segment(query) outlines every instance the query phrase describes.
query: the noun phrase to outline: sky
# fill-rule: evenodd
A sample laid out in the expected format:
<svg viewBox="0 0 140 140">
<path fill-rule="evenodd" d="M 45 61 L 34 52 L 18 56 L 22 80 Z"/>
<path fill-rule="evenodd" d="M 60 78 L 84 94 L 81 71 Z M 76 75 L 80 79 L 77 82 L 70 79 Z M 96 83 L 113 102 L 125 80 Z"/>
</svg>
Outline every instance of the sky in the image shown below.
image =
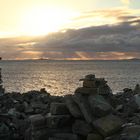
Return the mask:
<svg viewBox="0 0 140 140">
<path fill-rule="evenodd" d="M 127 59 L 140 58 L 140 0 L 72 0 L 7 0 L 0 0 L 0 56 L 4 59 L 33 59 L 44 58 L 48 59 L 71 60 L 106 60 Z"/>
</svg>

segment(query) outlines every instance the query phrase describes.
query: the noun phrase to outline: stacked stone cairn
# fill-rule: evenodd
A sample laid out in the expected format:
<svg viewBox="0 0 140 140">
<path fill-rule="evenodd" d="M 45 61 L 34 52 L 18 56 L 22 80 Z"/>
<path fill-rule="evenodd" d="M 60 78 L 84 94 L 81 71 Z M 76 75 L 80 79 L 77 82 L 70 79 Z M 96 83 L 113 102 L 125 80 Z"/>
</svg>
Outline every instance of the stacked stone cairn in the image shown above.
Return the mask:
<svg viewBox="0 0 140 140">
<path fill-rule="evenodd" d="M 83 86 L 76 89 L 74 94 L 63 96 L 51 96 L 44 88 L 39 91 L 30 91 L 26 93 L 22 94 L 18 93 L 6 93 L 2 96 L 0 96 L 0 140 L 140 140 L 140 86 L 137 84 L 134 90 L 126 88 L 121 93 L 113 94 L 105 79 L 101 78 L 96 78 L 94 74 L 86 75 L 84 79 L 79 80 L 83 82 Z"/>
</svg>

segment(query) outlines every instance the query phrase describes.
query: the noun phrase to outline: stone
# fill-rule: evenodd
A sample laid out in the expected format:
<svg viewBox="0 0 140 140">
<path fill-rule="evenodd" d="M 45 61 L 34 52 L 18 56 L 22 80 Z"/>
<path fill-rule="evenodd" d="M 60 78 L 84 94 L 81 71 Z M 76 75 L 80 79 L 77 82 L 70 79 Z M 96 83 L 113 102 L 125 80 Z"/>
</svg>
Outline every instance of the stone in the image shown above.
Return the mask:
<svg viewBox="0 0 140 140">
<path fill-rule="evenodd" d="M 78 136 L 76 134 L 68 133 L 57 133 L 53 135 L 54 137 L 66 140 L 78 140 Z"/>
<path fill-rule="evenodd" d="M 65 97 L 65 101 L 66 105 L 69 110 L 69 111 L 73 117 L 78 118 L 82 118 L 83 116 L 81 111 L 79 107 L 74 101 L 72 97 L 72 95 L 68 95 L 66 96 Z"/>
<path fill-rule="evenodd" d="M 88 98 L 89 103 L 94 115 L 94 116 L 99 117 L 105 116 L 105 115 L 109 114 L 112 110 L 112 108 L 110 104 L 105 100 L 103 96 L 99 95 L 90 95 Z"/>
<path fill-rule="evenodd" d="M 0 140 L 10 140 L 10 131 L 8 127 L 5 123 L 1 123 L 0 121 Z"/>
<path fill-rule="evenodd" d="M 82 96 L 82 95 L 77 93 L 77 95 L 76 93 L 73 97 L 74 100 L 78 105 L 85 119 L 88 123 L 92 123 L 93 119 L 94 121 L 94 116 L 93 115 L 89 104 L 86 98 L 87 97 Z"/>
<path fill-rule="evenodd" d="M 50 113 L 53 115 L 64 115 L 69 114 L 69 111 L 65 103 L 53 103 L 55 102 L 51 103 L 50 108 Z"/>
<path fill-rule="evenodd" d="M 138 84 L 137 84 L 134 89 L 134 93 L 136 94 L 140 94 L 140 85 Z"/>
<path fill-rule="evenodd" d="M 50 137 L 48 140 L 65 140 L 62 138 Z"/>
<path fill-rule="evenodd" d="M 135 94 L 137 95 L 134 95 L 134 100 L 139 110 L 140 108 L 140 95 L 139 94 Z"/>
<path fill-rule="evenodd" d="M 93 125 L 96 130 L 102 135 L 105 137 L 113 134 L 119 130 L 121 129 L 121 127 L 123 124 L 122 120 L 118 117 L 114 115 L 111 114 L 111 115 L 106 116 L 98 119 L 94 121 L 93 120 Z"/>
<path fill-rule="evenodd" d="M 76 120 L 72 127 L 72 129 L 73 133 L 81 135 L 86 136 L 91 132 L 93 131 L 93 129 L 91 125 L 86 122 L 82 120 Z"/>
<path fill-rule="evenodd" d="M 70 126 L 71 124 L 71 116 L 69 115 L 46 115 L 45 120 L 46 118 L 47 128 L 59 128 L 67 126 Z"/>
<path fill-rule="evenodd" d="M 101 135 L 94 133 L 89 133 L 87 137 L 87 140 L 103 140 L 103 137 Z"/>
<path fill-rule="evenodd" d="M 46 126 L 45 117 L 44 117 L 40 114 L 35 114 L 37 115 L 33 115 L 29 116 L 29 120 L 31 123 L 32 129 L 40 129 L 45 127 Z"/>
<path fill-rule="evenodd" d="M 93 94 L 97 94 L 97 88 L 90 88 L 80 87 L 76 89 L 75 92 L 75 93 L 88 94 L 86 95 Z"/>
<path fill-rule="evenodd" d="M 98 94 L 103 95 L 112 95 L 112 90 L 110 88 L 107 84 L 103 85 L 100 85 L 98 88 Z"/>
<path fill-rule="evenodd" d="M 94 81 L 84 80 L 83 83 L 83 87 L 88 88 L 96 88 L 96 81 Z"/>
<path fill-rule="evenodd" d="M 80 79 L 80 81 L 86 81 L 84 80 L 93 81 L 95 80 L 95 75 L 93 74 L 88 74 L 90 75 L 86 75 L 84 79 Z"/>
<path fill-rule="evenodd" d="M 140 125 L 133 125 L 135 126 L 126 127 L 123 131 L 121 135 L 121 140 L 140 140 Z"/>
</svg>

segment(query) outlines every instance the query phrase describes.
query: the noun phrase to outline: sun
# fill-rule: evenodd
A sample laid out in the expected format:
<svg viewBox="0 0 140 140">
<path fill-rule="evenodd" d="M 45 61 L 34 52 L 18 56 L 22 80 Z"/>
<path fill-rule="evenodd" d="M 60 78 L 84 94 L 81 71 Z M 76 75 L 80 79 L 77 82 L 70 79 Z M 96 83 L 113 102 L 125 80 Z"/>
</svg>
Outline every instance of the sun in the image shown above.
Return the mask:
<svg viewBox="0 0 140 140">
<path fill-rule="evenodd" d="M 63 29 L 65 25 L 69 23 L 70 22 L 72 17 L 73 17 L 75 13 L 66 9 L 59 8 L 55 8 L 37 7 L 33 7 L 33 8 L 23 13 L 25 14 L 22 16 L 21 23 L 22 34 L 27 35 L 43 35 L 47 34 L 51 32 L 57 32 L 59 30 Z"/>
</svg>

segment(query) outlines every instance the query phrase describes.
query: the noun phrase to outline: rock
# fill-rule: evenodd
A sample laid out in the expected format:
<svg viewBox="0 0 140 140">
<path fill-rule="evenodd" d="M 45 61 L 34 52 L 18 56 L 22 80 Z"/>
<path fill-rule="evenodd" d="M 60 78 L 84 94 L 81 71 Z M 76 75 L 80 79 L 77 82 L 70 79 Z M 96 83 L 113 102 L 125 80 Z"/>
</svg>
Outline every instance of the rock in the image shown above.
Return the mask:
<svg viewBox="0 0 140 140">
<path fill-rule="evenodd" d="M 96 81 L 94 79 L 93 81 L 89 80 L 84 80 L 83 83 L 83 87 L 88 88 L 95 88 L 96 86 Z"/>
<path fill-rule="evenodd" d="M 71 120 L 72 122 L 70 115 L 48 115 L 44 118 L 46 119 L 46 123 L 48 128 L 59 128 L 69 126 L 71 125 Z"/>
<path fill-rule="evenodd" d="M 97 94 L 97 88 L 88 88 L 84 87 L 80 87 L 76 89 L 75 92 L 75 93 L 88 94 L 86 95 L 93 94 Z"/>
<path fill-rule="evenodd" d="M 74 100 L 78 105 L 85 119 L 88 123 L 92 123 L 93 119 L 94 121 L 94 116 L 93 115 L 90 107 L 87 99 L 85 98 L 87 97 L 82 96 L 82 95 L 77 93 L 77 95 L 76 93 L 73 97 Z"/>
<path fill-rule="evenodd" d="M 98 94 L 103 95 L 112 95 L 112 91 L 108 85 L 106 84 L 102 84 L 104 85 L 100 85 L 98 89 Z"/>
<path fill-rule="evenodd" d="M 53 115 L 64 115 L 69 114 L 69 111 L 65 103 L 51 103 L 50 109 L 50 113 Z"/>
<path fill-rule="evenodd" d="M 121 140 L 140 140 L 140 125 L 133 125 L 135 126 L 126 127 L 123 131 L 121 135 Z"/>
<path fill-rule="evenodd" d="M 138 84 L 137 84 L 134 89 L 134 93 L 136 94 L 140 94 L 140 85 Z"/>
<path fill-rule="evenodd" d="M 89 135 L 88 133 L 87 140 L 103 140 L 103 137 L 101 135 L 94 133 L 90 133 Z"/>
<path fill-rule="evenodd" d="M 88 74 L 90 75 L 86 75 L 84 79 L 80 79 L 80 81 L 88 80 L 89 81 L 94 81 L 95 79 L 95 75 L 93 74 Z"/>
<path fill-rule="evenodd" d="M 93 131 L 93 129 L 91 125 L 86 122 L 82 120 L 76 120 L 72 127 L 72 129 L 73 133 L 85 136 L 89 134 L 89 133 Z"/>
<path fill-rule="evenodd" d="M 74 134 L 70 133 L 56 133 L 58 134 L 54 134 L 53 136 L 60 139 L 69 140 L 78 140 L 78 136 Z"/>
<path fill-rule="evenodd" d="M 48 140 L 65 140 L 62 138 L 50 137 Z"/>
<path fill-rule="evenodd" d="M 134 95 L 134 100 L 139 110 L 140 108 L 140 95 L 139 94 L 135 94 L 137 95 Z"/>
<path fill-rule="evenodd" d="M 35 114 L 37 115 L 33 115 L 29 116 L 29 120 L 31 123 L 32 130 L 33 129 L 35 130 L 43 128 L 47 125 L 46 124 L 45 117 L 44 117 L 40 114 Z"/>
<path fill-rule="evenodd" d="M 10 140 L 10 131 L 8 127 L 5 123 L 1 123 L 0 121 L 0 140 Z"/>
<path fill-rule="evenodd" d="M 106 116 L 96 120 L 97 121 L 93 121 L 93 125 L 100 133 L 101 134 L 105 137 L 113 134 L 119 130 L 120 130 L 121 127 L 123 123 L 122 120 L 118 117 L 113 115 L 109 115 L 107 116 Z"/>
<path fill-rule="evenodd" d="M 66 96 L 65 97 L 65 101 L 66 105 L 69 110 L 69 111 L 73 117 L 78 118 L 82 118 L 83 116 L 81 111 L 79 107 L 74 101 L 72 97 L 72 95 L 68 95 Z"/>
<path fill-rule="evenodd" d="M 88 98 L 88 100 L 90 104 L 90 106 L 93 112 L 94 116 L 99 117 L 105 116 L 105 115 L 109 114 L 112 110 L 112 108 L 110 104 L 104 99 L 105 98 L 100 95 L 90 95 Z"/>
</svg>

